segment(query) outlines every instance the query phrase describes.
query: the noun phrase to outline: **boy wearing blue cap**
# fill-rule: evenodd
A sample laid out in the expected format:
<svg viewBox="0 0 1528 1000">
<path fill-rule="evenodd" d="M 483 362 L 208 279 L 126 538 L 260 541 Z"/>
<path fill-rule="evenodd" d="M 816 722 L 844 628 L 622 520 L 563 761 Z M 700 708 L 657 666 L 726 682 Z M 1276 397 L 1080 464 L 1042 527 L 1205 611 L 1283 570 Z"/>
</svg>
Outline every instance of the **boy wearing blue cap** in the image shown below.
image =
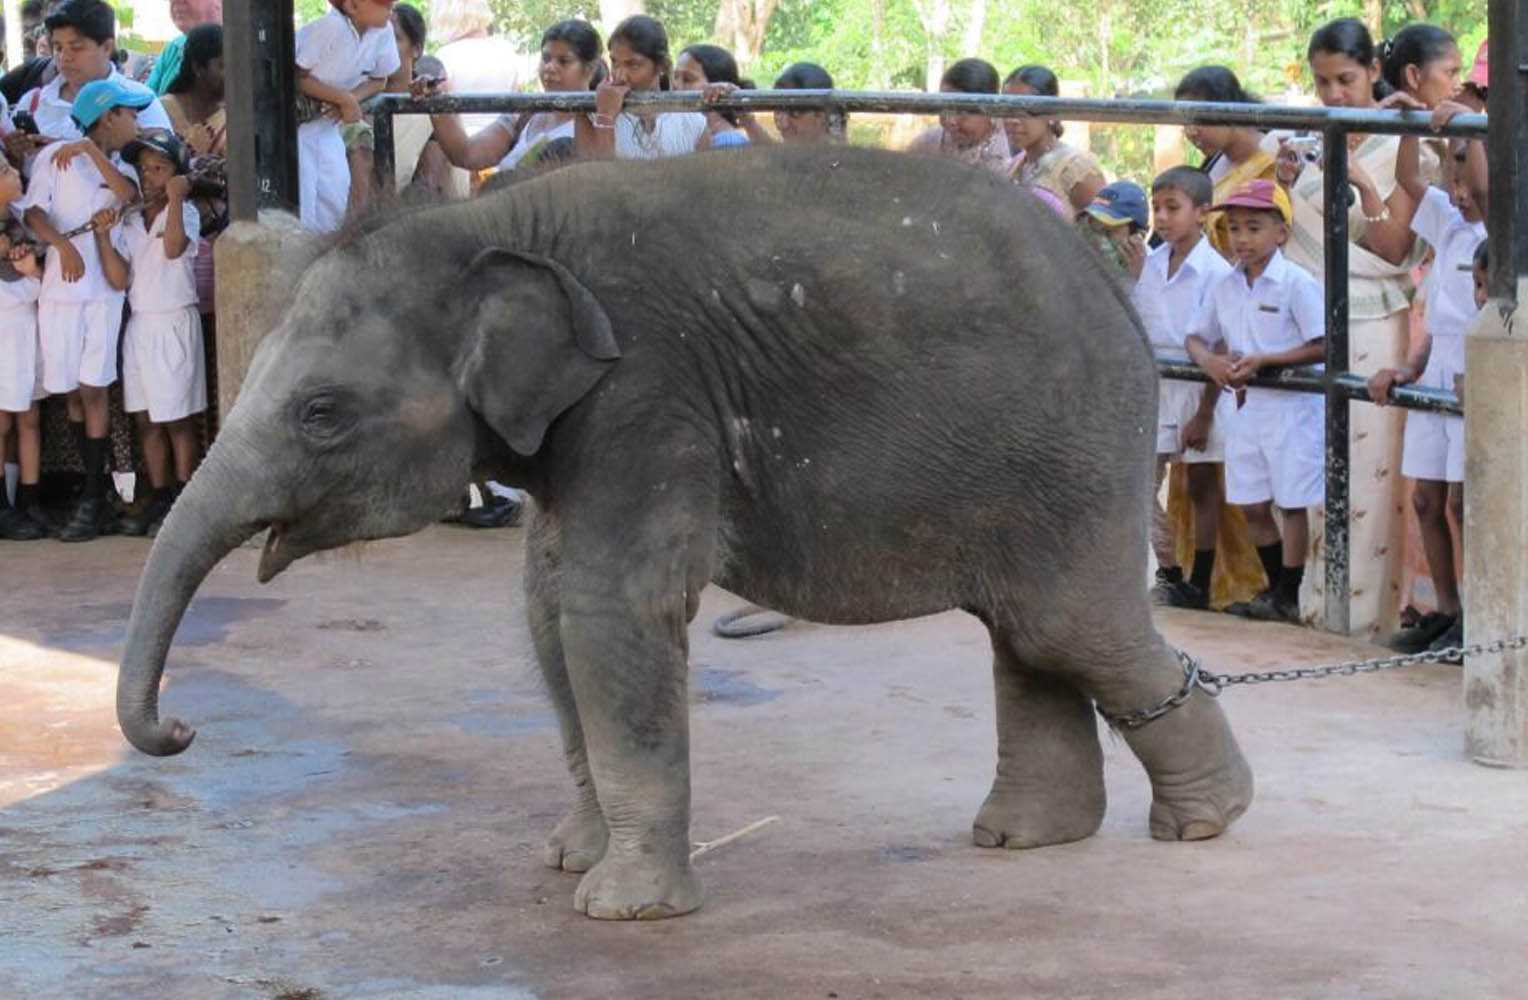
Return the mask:
<svg viewBox="0 0 1528 1000">
<path fill-rule="evenodd" d="M 1146 247 L 1143 235 L 1149 226 L 1149 211 L 1145 192 L 1137 185 L 1128 181 L 1118 181 L 1102 188 L 1089 206 L 1077 215 L 1076 222 L 1085 239 L 1124 275 L 1134 280 L 1139 278 L 1146 254 Z"/>
<path fill-rule="evenodd" d="M 83 433 L 81 449 L 86 479 L 81 502 L 58 538 L 65 541 L 85 541 L 98 536 L 110 510 L 104 499 L 109 430 L 107 389 L 117 378 L 117 351 L 123 311 L 124 289 L 113 285 L 103 267 L 96 238 L 86 223 L 102 224 L 100 213 L 116 210 L 137 199 L 136 174 L 115 155 L 137 136 L 137 110 L 150 103 L 143 91 L 110 77 L 84 84 L 73 103 L 74 120 L 87 139 L 62 144 L 38 156 L 24 204 L 26 226 L 49 247 L 38 305 L 38 325 L 43 387 L 48 394 L 69 394 L 69 417 Z M 84 230 L 66 239 L 64 232 Z"/>
</svg>

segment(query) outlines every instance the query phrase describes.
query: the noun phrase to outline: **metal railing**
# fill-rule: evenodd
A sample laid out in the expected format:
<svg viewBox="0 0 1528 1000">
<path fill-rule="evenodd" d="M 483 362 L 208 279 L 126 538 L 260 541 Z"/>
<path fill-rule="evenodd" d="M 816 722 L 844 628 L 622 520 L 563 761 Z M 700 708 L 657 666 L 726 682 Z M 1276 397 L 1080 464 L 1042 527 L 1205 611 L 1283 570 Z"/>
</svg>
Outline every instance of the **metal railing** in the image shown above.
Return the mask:
<svg viewBox="0 0 1528 1000">
<path fill-rule="evenodd" d="M 1252 385 L 1326 395 L 1325 618 L 1329 631 L 1348 632 L 1350 476 L 1348 403 L 1369 400 L 1366 378 L 1349 371 L 1348 136 L 1353 133 L 1487 138 L 1485 115 L 1461 115 L 1436 132 L 1423 112 L 1141 100 L 1102 100 L 996 95 L 789 90 L 785 91 L 738 91 L 708 106 L 696 92 L 631 93 L 625 106 L 660 111 L 825 111 L 929 115 L 951 112 L 1003 117 L 1041 116 L 1066 120 L 1147 125 L 1218 125 L 1320 132 L 1322 136 L 1325 221 L 1324 241 L 1326 324 L 1324 367 L 1263 371 Z M 393 115 L 399 114 L 440 114 L 537 111 L 594 112 L 594 93 L 444 95 L 417 100 L 401 95 L 383 95 L 374 109 L 376 176 L 388 187 L 394 175 Z M 1462 415 L 1459 399 L 1451 392 L 1408 385 L 1391 391 L 1394 404 L 1403 408 Z M 1168 378 L 1205 381 L 1207 376 L 1183 355 L 1158 355 L 1158 372 Z"/>
</svg>

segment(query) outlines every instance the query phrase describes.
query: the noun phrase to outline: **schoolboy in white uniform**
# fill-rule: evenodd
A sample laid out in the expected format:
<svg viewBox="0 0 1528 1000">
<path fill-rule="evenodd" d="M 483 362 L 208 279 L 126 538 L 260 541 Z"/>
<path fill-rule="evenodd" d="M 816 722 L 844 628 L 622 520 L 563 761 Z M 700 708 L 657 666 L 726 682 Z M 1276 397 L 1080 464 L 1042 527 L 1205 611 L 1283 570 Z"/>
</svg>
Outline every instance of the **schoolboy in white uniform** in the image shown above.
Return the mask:
<svg viewBox="0 0 1528 1000">
<path fill-rule="evenodd" d="M 200 222 L 197 210 L 187 199 L 190 192 L 184 146 L 172 132 L 149 132 L 124 147 L 123 158 L 138 172 L 145 206 L 122 222 L 114 246 L 102 252 L 103 263 L 128 283 L 130 314 L 123 340 L 123 370 L 124 410 L 135 417 L 152 493 L 143 510 L 121 522 L 124 535 L 153 535 L 191 475 L 197 460 L 197 433 L 191 417 L 207 408 L 203 338 L 194 273 Z"/>
<path fill-rule="evenodd" d="M 1477 173 L 1483 186 L 1486 173 L 1469 169 L 1470 142 L 1452 139 L 1449 192 L 1429 185 L 1422 179 L 1417 136 L 1403 137 L 1397 152 L 1396 178 L 1416 206 L 1410 229 L 1434 249 L 1434 261 L 1425 285 L 1425 339 L 1410 350 L 1404 366 L 1379 372 L 1369 382 L 1371 397 L 1382 405 L 1388 402 L 1390 386 L 1415 383 L 1452 392 L 1465 367 L 1464 333 L 1476 317 L 1474 267 L 1476 251 L 1486 237 L 1483 202 L 1487 192 L 1474 190 L 1471 180 Z M 1402 473 L 1414 480 L 1413 501 L 1436 598 L 1436 609 L 1390 638 L 1387 644 L 1405 654 L 1463 645 L 1463 611 L 1455 565 L 1455 544 L 1446 513 L 1452 506 L 1463 531 L 1462 500 L 1465 460 L 1465 423 L 1462 417 L 1414 410 L 1406 416 Z"/>
<path fill-rule="evenodd" d="M 351 173 L 340 126 L 361 121 L 360 102 L 381 91 L 388 77 L 401 65 L 391 21 L 392 0 L 331 0 L 332 10 L 299 30 L 295 41 L 300 93 L 333 106 L 340 121 L 326 115 L 301 124 L 298 129 L 299 201 L 300 221 L 305 228 L 321 232 L 336 230 L 343 222 L 350 194 Z"/>
<path fill-rule="evenodd" d="M 114 9 L 102 0 L 68 0 L 52 9 L 44 23 L 54 50 L 54 61 L 60 72 L 50 82 L 23 95 L 12 110 L 27 110 L 39 128 L 35 137 L 15 139 L 17 153 L 26 157 L 29 172 L 37 150 L 54 141 L 79 139 L 84 136 L 73 117 L 73 102 L 80 88 L 91 81 L 111 79 L 146 99 L 139 118 L 141 127 L 171 129 L 172 122 L 152 90 L 119 73 L 112 59 L 116 30 Z"/>
<path fill-rule="evenodd" d="M 36 504 L 40 475 L 40 417 L 37 401 L 45 396 L 41 386 L 35 304 L 40 290 L 41 269 L 17 221 L 10 216 L 10 207 L 23 196 L 20 174 L 0 157 L 0 212 L 6 213 L 0 237 L 0 259 L 8 260 L 7 274 L 0 282 L 0 443 L 8 437 L 13 426 L 17 429 L 19 475 L 14 505 L 9 502 L 4 482 L 0 480 L 0 538 L 16 541 L 35 540 L 47 536 L 46 522 Z"/>
<path fill-rule="evenodd" d="M 86 541 L 98 535 L 111 511 L 104 500 L 108 434 L 107 389 L 117 378 L 117 349 L 122 320 L 123 292 L 113 287 L 102 266 L 95 234 L 88 231 L 67 239 L 60 235 L 95 220 L 98 213 L 119 208 L 137 199 L 136 175 L 114 155 L 137 135 L 136 110 L 146 105 L 141 92 L 110 78 L 87 83 L 76 97 L 74 115 L 88 139 L 52 145 L 37 157 L 24 204 L 26 224 L 49 248 L 39 301 L 38 319 L 43 385 L 48 394 L 70 393 L 70 420 L 83 419 L 82 457 L 85 463 L 86 489 L 72 519 L 58 535 L 64 541 Z"/>
<path fill-rule="evenodd" d="M 1193 360 L 1222 388 L 1241 388 L 1264 367 L 1314 364 L 1324 357 L 1324 299 L 1321 287 L 1304 270 L 1286 261 L 1279 248 L 1287 240 L 1292 213 L 1287 194 L 1272 181 L 1254 179 L 1211 210 L 1225 210 L 1237 269 L 1217 282 L 1191 326 L 1186 345 Z M 1299 621 L 1298 593 L 1309 546 L 1308 507 L 1324 501 L 1324 398 L 1318 395 L 1248 386 L 1244 403 L 1228 421 L 1226 452 L 1227 500 L 1245 509 L 1250 534 L 1267 571 L 1269 587 L 1246 605 L 1229 609 L 1261 620 Z M 1281 509 L 1283 531 L 1272 515 L 1274 503 Z M 1214 347 L 1224 341 L 1230 353 L 1216 353 Z"/>
<path fill-rule="evenodd" d="M 1217 411 L 1224 395 L 1219 387 L 1163 378 L 1160 383 L 1157 434 L 1157 484 L 1159 489 L 1170 462 L 1186 465 L 1189 496 L 1194 509 L 1195 556 L 1190 578 L 1185 581 L 1178 557 L 1174 525 L 1159 501 L 1154 501 L 1152 543 L 1158 563 L 1154 600 L 1164 605 L 1208 609 L 1221 504 L 1220 465 L 1224 461 L 1223 418 Z M 1204 172 L 1188 167 L 1174 167 L 1157 177 L 1151 190 L 1153 227 L 1164 241 L 1143 259 L 1132 296 L 1154 350 L 1183 352 L 1189 326 L 1213 286 L 1232 269 L 1203 235 L 1204 216 L 1213 198 L 1213 186 Z"/>
</svg>

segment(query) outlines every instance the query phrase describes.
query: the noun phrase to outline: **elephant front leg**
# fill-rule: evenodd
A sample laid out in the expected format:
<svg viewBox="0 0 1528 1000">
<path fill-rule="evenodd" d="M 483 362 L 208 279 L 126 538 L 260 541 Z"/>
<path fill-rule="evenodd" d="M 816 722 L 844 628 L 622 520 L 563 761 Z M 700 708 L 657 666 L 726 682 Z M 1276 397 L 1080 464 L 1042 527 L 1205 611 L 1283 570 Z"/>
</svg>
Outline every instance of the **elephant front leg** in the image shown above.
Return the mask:
<svg viewBox="0 0 1528 1000">
<path fill-rule="evenodd" d="M 994 784 L 973 825 L 973 842 L 982 847 L 1030 848 L 1073 841 L 1093 835 L 1101 824 L 1106 805 L 1102 755 L 1092 703 L 1064 679 L 1031 671 L 1022 664 L 1001 634 L 993 634 L 998 754 Z"/>
<path fill-rule="evenodd" d="M 604 857 L 583 877 L 575 894 L 575 908 L 591 917 L 606 919 L 654 919 L 681 915 L 701 906 L 702 889 L 689 861 L 690 796 L 687 677 L 681 595 L 669 621 L 656 621 L 606 596 L 592 602 L 602 608 L 562 609 L 562 639 L 591 771 L 608 836 Z"/>
<path fill-rule="evenodd" d="M 528 618 L 536 656 L 559 721 L 566 758 L 577 792 L 577 802 L 550 834 L 543 849 L 543 859 L 549 867 L 571 872 L 586 872 L 597 864 L 605 853 L 608 833 L 589 766 L 583 733 L 567 669 L 560 631 L 559 566 L 557 528 L 554 518 L 538 512 L 528 530 L 526 589 Z"/>
</svg>

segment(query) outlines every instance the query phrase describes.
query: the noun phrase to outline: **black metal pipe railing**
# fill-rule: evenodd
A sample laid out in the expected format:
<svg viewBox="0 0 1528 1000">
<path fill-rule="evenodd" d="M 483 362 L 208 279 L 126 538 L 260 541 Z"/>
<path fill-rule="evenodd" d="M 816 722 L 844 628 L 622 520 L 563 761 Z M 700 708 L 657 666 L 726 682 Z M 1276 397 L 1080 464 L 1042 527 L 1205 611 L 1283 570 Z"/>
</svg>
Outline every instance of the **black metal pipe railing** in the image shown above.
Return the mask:
<svg viewBox="0 0 1528 1000">
<path fill-rule="evenodd" d="M 1123 99 L 1105 100 L 994 95 L 787 90 L 783 91 L 736 91 L 708 105 L 699 92 L 645 92 L 628 94 L 625 107 L 659 111 L 722 111 L 825 110 L 849 113 L 935 114 L 953 112 L 1002 117 L 1036 116 L 1105 123 L 1153 125 L 1201 124 L 1319 132 L 1323 133 L 1325 338 L 1325 368 L 1300 368 L 1263 372 L 1249 384 L 1299 392 L 1322 393 L 1326 396 L 1325 617 L 1327 629 L 1345 634 L 1349 628 L 1350 401 L 1371 401 L 1365 378 L 1349 371 L 1348 135 L 1355 133 L 1487 138 L 1486 115 L 1460 115 L 1443 128 L 1434 131 L 1427 113 L 1361 109 Z M 406 95 L 382 95 L 375 104 L 375 168 L 381 185 L 390 189 L 394 171 L 392 115 L 527 112 L 594 112 L 595 94 L 585 91 L 535 94 L 456 94 L 414 99 Z M 1462 415 L 1463 410 L 1454 393 L 1415 386 L 1393 388 L 1392 403 L 1402 408 Z M 1157 356 L 1158 373 L 1169 378 L 1206 381 L 1204 374 L 1185 357 Z"/>
</svg>

